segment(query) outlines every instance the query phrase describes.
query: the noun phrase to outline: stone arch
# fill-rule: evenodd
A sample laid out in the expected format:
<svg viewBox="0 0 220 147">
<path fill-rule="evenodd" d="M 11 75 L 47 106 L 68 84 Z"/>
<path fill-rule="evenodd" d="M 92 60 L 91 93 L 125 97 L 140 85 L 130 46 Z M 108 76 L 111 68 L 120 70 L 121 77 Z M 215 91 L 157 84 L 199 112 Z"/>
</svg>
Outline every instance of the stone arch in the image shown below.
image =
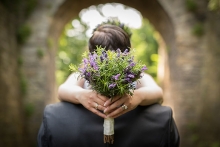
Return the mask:
<svg viewBox="0 0 220 147">
<path fill-rule="evenodd" d="M 163 87 L 165 98 L 165 104 L 170 106 L 174 108 L 172 100 L 170 97 L 170 91 L 169 70 L 167 53 L 167 49 L 175 51 L 174 49 L 175 43 L 174 26 L 171 18 L 159 1 L 150 1 L 134 0 L 130 1 L 120 0 L 115 1 L 101 0 L 89 1 L 89 2 L 85 0 L 77 1 L 65 0 L 59 8 L 54 15 L 53 20 L 50 27 L 50 31 L 49 35 L 53 42 L 57 42 L 59 36 L 63 29 L 65 25 L 75 17 L 78 17 L 79 12 L 83 9 L 87 8 L 93 5 L 97 5 L 102 4 L 114 2 L 115 3 L 120 3 L 130 7 L 134 8 L 140 12 L 145 19 L 146 17 L 160 34 L 162 36 L 162 40 L 160 40 L 160 44 L 161 46 L 158 53 L 162 55 L 162 60 L 160 64 L 166 68 L 163 67 L 162 72 L 165 75 L 161 76 L 165 79 L 162 79 L 164 84 L 162 85 Z M 54 47 L 56 51 L 57 47 L 55 43 Z"/>
<path fill-rule="evenodd" d="M 127 6 L 133 7 L 134 8 L 140 11 L 142 15 L 150 20 L 150 21 L 161 34 L 165 41 L 169 46 L 173 46 L 170 44 L 173 44 L 172 41 L 174 38 L 174 28 L 171 20 L 168 14 L 161 5 L 158 1 L 147 1 L 145 2 L 141 0 L 135 0 L 137 1 L 131 0 L 132 1 L 116 0 L 118 1 L 113 1 L 111 2 L 121 3 Z M 67 22 L 71 20 L 74 16 L 78 16 L 79 11 L 92 5 L 104 4 L 105 3 L 109 3 L 112 1 L 103 0 L 89 1 L 91 2 L 85 1 L 83 0 L 79 2 L 77 1 L 66 0 L 59 8 L 55 14 L 53 19 L 53 23 L 51 25 L 51 32 L 57 32 L 55 33 L 56 35 L 54 36 L 58 37 L 64 26 Z"/>
<path fill-rule="evenodd" d="M 27 95 L 25 96 L 25 100 L 27 104 L 31 103 L 35 103 L 36 113 L 34 113 L 32 117 L 28 119 L 27 124 L 27 131 L 29 135 L 31 142 L 35 142 L 36 134 L 39 128 L 40 122 L 35 120 L 42 120 L 42 112 L 45 105 L 49 103 L 54 101 L 56 97 L 55 76 L 55 59 L 56 51 L 58 47 L 58 40 L 61 33 L 66 23 L 70 21 L 75 17 L 77 17 L 79 13 L 82 9 L 87 8 L 92 5 L 104 4 L 114 2 L 123 4 L 131 7 L 136 9 L 141 12 L 141 14 L 151 22 L 161 35 L 164 40 L 169 48 L 172 49 L 174 48 L 174 27 L 172 21 L 167 13 L 160 3 L 161 2 L 156 1 L 130 0 L 131 1 L 123 0 L 119 0 L 115 1 L 111 0 L 93 0 L 89 1 L 85 0 L 69 0 L 57 1 L 53 4 L 49 1 L 45 1 L 41 0 L 39 8 L 38 6 L 29 19 L 27 23 L 34 27 L 32 29 L 34 32 L 22 49 L 22 55 L 24 58 L 24 64 L 23 69 L 29 85 L 31 86 L 31 89 L 28 89 Z M 39 58 L 36 54 L 41 50 L 45 55 Z M 39 16 L 42 22 L 35 22 Z M 50 10 L 46 9 L 51 6 Z M 33 93 L 38 93 L 34 95 Z"/>
<path fill-rule="evenodd" d="M 182 138 L 182 146 L 196 146 L 197 141 L 191 139 L 196 136 L 202 142 L 206 138 L 209 142 L 214 141 L 219 142 L 219 124 L 219 120 L 215 120 L 219 115 L 215 117 L 208 114 L 218 112 L 219 108 L 215 105 L 219 102 L 219 82 L 220 68 L 215 67 L 220 63 L 218 55 L 220 55 L 219 50 L 219 29 L 218 25 L 220 20 L 218 14 L 207 11 L 207 4 L 205 1 L 195 0 L 196 4 L 199 9 L 191 11 L 186 8 L 185 0 L 166 0 L 168 1 L 160 0 L 128 0 L 119 0 L 115 1 L 111 0 L 57 0 L 35 0 L 39 2 L 32 15 L 27 19 L 27 24 L 32 28 L 32 34 L 28 40 L 21 48 L 21 54 L 24 62 L 22 66 L 24 75 L 29 86 L 27 93 L 24 97 L 27 104 L 34 103 L 36 112 L 26 121 L 31 142 L 35 142 L 37 133 L 45 104 L 53 98 L 55 98 L 55 79 L 54 75 L 55 67 L 54 63 L 55 59 L 55 54 L 57 47 L 57 41 L 62 30 L 65 24 L 78 14 L 81 9 L 86 8 L 92 5 L 96 5 L 103 3 L 117 2 L 134 8 L 140 11 L 144 17 L 148 18 L 150 21 L 160 33 L 167 45 L 169 60 L 170 74 L 170 83 L 172 90 L 171 96 L 174 102 L 174 109 L 177 122 Z M 204 24 L 203 28 L 206 33 L 202 36 L 192 35 L 192 30 L 198 22 Z M 204 119 L 209 121 L 201 123 Z M 209 134 L 204 137 L 199 135 Z M 216 128 L 211 128 L 215 124 Z M 210 133 L 205 133 L 207 129 Z M 205 97 L 211 97 L 209 100 Z M 201 129 L 197 128 L 201 125 Z M 205 112 L 203 117 L 202 112 Z M 202 101 L 206 102 L 204 105 Z M 42 58 L 42 52 L 44 55 Z"/>
<path fill-rule="evenodd" d="M 161 35 L 162 37 L 169 49 L 173 49 L 175 40 L 174 33 L 174 27 L 171 19 L 168 14 L 163 7 L 158 1 L 147 1 L 145 2 L 141 0 L 133 1 L 129 1 L 119 0 L 117 1 L 112 1 L 116 3 L 121 3 L 127 6 L 129 6 L 136 9 L 137 10 L 141 13 L 143 17 L 147 18 Z M 70 21 L 75 17 L 77 17 L 81 9 L 87 8 L 92 5 L 96 5 L 101 4 L 110 3 L 111 1 L 100 1 L 101 0 L 92 1 L 88 2 L 83 0 L 80 2 L 74 2 L 70 0 L 66 0 L 59 8 L 56 12 L 54 16 L 49 35 L 53 38 L 53 42 L 57 42 L 58 39 L 61 32 L 62 31 L 65 24 Z M 162 42 L 162 50 L 164 51 L 161 51 L 164 56 L 163 59 L 162 64 L 166 66 L 167 68 L 165 74 L 167 74 L 162 76 L 166 78 L 164 83 L 169 83 L 169 74 L 168 70 L 169 70 L 168 66 L 165 46 L 163 40 Z M 168 92 L 169 94 L 168 89 L 169 90 L 166 85 L 167 94 Z M 168 102 L 170 106 L 172 104 Z"/>
</svg>

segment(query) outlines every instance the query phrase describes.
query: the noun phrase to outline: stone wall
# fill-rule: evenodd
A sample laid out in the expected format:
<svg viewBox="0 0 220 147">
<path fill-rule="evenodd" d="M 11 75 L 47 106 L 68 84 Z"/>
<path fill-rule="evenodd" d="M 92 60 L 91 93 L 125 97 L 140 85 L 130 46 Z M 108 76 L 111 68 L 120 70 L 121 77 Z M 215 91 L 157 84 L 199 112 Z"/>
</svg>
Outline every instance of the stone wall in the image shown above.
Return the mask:
<svg viewBox="0 0 220 147">
<path fill-rule="evenodd" d="M 38 0 L 38 3 L 28 19 L 24 22 L 29 26 L 31 30 L 31 34 L 28 39 L 26 43 L 22 46 L 21 55 L 24 61 L 21 69 L 25 78 L 27 81 L 27 92 L 24 96 L 24 104 L 29 110 L 29 114 L 26 119 L 26 127 L 28 135 L 28 140 L 32 143 L 36 143 L 37 132 L 38 132 L 42 119 L 43 114 L 43 110 L 46 104 L 54 103 L 57 98 L 55 95 L 56 91 L 55 73 L 55 58 L 56 50 L 53 46 L 53 42 L 49 36 L 49 32 L 52 18 L 54 13 L 59 5 L 63 1 L 57 0 L 58 1 L 52 0 Z"/>
<path fill-rule="evenodd" d="M 11 12 L 11 7 L 0 2 L 0 15 L 1 13 L 0 22 L 0 133 L 0 146 L 13 146 L 16 144 L 19 146 L 25 145 L 23 143 L 24 128 L 23 121 L 24 121 L 21 107 L 22 107 L 21 99 L 22 99 L 20 90 L 20 82 L 19 63 L 21 63 L 19 60 L 19 48 L 17 42 L 17 25 L 20 23 L 16 19 L 15 13 Z"/>
<path fill-rule="evenodd" d="M 219 101 L 219 82 L 220 75 L 219 68 L 214 67 L 219 63 L 219 50 L 220 46 L 217 40 L 220 40 L 219 29 L 216 25 L 219 24 L 219 18 L 220 16 L 218 12 L 211 12 L 208 8 L 208 1 L 184 1 L 180 0 L 174 1 L 172 0 L 166 1 L 160 1 L 170 16 L 175 27 L 175 47 L 169 54 L 169 64 L 171 76 L 170 75 L 171 83 L 171 96 L 174 102 L 175 118 L 176 118 L 180 133 L 182 137 L 181 142 L 182 146 L 220 146 L 220 143 L 218 139 L 220 134 L 215 130 L 220 130 L 218 125 L 219 121 L 218 116 L 210 116 L 218 109 L 216 105 Z M 204 132 L 209 132 L 208 135 Z"/>
</svg>

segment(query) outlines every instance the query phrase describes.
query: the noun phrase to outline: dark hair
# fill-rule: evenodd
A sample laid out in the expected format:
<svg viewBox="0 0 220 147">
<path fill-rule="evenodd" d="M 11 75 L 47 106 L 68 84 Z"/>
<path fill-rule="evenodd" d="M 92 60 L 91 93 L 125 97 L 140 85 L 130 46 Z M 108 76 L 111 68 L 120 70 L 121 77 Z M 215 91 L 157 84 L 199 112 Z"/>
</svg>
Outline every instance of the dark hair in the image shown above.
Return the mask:
<svg viewBox="0 0 220 147">
<path fill-rule="evenodd" d="M 90 52 L 94 52 L 96 50 L 97 46 L 101 46 L 101 47 L 106 49 L 107 50 L 115 50 L 119 49 L 123 52 L 126 50 L 124 49 L 128 49 L 129 52 L 131 46 L 130 39 L 129 35 L 122 29 L 119 27 L 115 25 L 104 24 L 97 27 L 93 33 L 92 37 L 89 40 L 89 50 Z"/>
</svg>

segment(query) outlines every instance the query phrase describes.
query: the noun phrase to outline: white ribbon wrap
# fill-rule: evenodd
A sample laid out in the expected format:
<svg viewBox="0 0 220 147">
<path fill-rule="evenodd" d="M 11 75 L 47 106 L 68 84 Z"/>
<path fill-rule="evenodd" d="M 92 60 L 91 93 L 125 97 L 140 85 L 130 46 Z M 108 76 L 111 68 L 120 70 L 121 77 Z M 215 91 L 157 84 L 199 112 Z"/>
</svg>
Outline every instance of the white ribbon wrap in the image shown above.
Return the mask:
<svg viewBox="0 0 220 147">
<path fill-rule="evenodd" d="M 114 133 L 114 119 L 112 118 L 108 118 L 104 119 L 104 126 L 103 124 L 104 128 L 104 135 L 113 135 Z"/>
</svg>

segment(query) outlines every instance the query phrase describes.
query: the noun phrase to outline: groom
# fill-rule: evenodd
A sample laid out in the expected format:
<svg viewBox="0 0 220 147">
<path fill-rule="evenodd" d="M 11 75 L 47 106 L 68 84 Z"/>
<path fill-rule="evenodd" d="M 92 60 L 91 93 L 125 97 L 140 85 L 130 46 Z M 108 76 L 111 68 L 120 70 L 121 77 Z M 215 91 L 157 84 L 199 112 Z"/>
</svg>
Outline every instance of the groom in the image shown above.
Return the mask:
<svg viewBox="0 0 220 147">
<path fill-rule="evenodd" d="M 179 134 L 172 116 L 172 110 L 168 107 L 163 106 L 156 104 L 146 107 L 139 106 L 135 109 L 115 119 L 115 125 L 114 144 L 104 144 L 103 139 L 103 118 L 100 117 L 91 112 L 86 109 L 81 105 L 76 105 L 66 102 L 58 102 L 60 103 L 48 105 L 44 111 L 43 121 L 40 128 L 38 135 L 38 146 L 41 147 L 104 147 L 108 145 L 114 147 L 179 147 Z"/>
</svg>

